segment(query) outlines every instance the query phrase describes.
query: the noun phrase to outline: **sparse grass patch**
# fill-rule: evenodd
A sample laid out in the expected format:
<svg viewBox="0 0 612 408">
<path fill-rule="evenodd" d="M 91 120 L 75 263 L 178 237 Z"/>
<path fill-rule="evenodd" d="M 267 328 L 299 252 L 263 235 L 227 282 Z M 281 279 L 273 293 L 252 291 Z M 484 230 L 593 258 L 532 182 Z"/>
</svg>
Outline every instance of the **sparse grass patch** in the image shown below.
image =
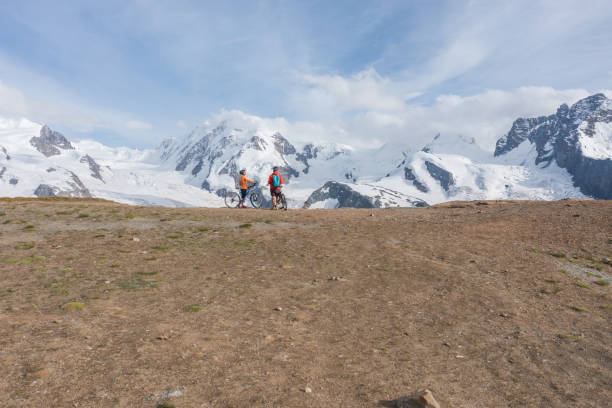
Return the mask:
<svg viewBox="0 0 612 408">
<path fill-rule="evenodd" d="M 154 281 L 146 281 L 139 277 L 130 280 L 122 281 L 118 282 L 118 286 L 123 289 L 130 289 L 151 288 L 157 288 L 160 282 Z"/>
<path fill-rule="evenodd" d="M 196 230 L 199 232 L 205 232 L 209 231 L 209 228 L 207 227 L 201 227 Z"/>
<path fill-rule="evenodd" d="M 30 232 L 35 231 L 36 227 L 32 225 L 28 225 L 24 227 L 24 231 Z"/>
<path fill-rule="evenodd" d="M 85 218 L 89 217 L 89 214 L 85 213 L 80 213 L 78 216 L 78 218 Z"/>
<path fill-rule="evenodd" d="M 560 336 L 563 339 L 574 342 L 579 341 L 581 337 L 577 335 L 569 334 L 565 334 Z"/>
<path fill-rule="evenodd" d="M 148 257 L 143 260 L 147 261 L 153 261 L 158 259 L 158 258 L 154 256 L 152 257 Z"/>
<path fill-rule="evenodd" d="M 606 280 L 600 279 L 602 280 L 598 280 L 594 281 L 594 283 L 600 286 L 608 286 L 609 284 L 610 283 Z"/>
<path fill-rule="evenodd" d="M 600 278 L 602 278 L 602 274 L 601 276 L 600 274 L 589 271 L 587 271 L 587 275 L 590 276 Z"/>
<path fill-rule="evenodd" d="M 113 268 L 117 268 L 121 267 L 121 265 L 116 263 L 115 264 L 111 264 L 110 267 Z"/>
<path fill-rule="evenodd" d="M 27 250 L 31 249 L 35 247 L 35 244 L 32 242 L 19 242 L 15 249 Z"/>
<path fill-rule="evenodd" d="M 150 250 L 162 252 L 166 252 L 170 249 L 168 247 L 160 246 L 154 246 L 150 248 L 152 249 Z"/>
<path fill-rule="evenodd" d="M 593 253 L 589 250 L 585 248 L 580 248 L 581 251 L 586 253 L 590 254 Z"/>
<path fill-rule="evenodd" d="M 579 312 L 583 312 L 587 313 L 591 311 L 588 308 L 580 306 L 571 306 L 571 308 L 575 311 Z"/>
<path fill-rule="evenodd" d="M 105 234 L 98 234 L 93 237 L 95 238 L 104 238 L 105 236 Z"/>
<path fill-rule="evenodd" d="M 11 220 L 7 219 L 8 220 L 5 220 L 1 223 L 5 225 L 11 223 Z"/>
<path fill-rule="evenodd" d="M 605 304 L 600 307 L 607 310 L 612 310 L 612 304 Z"/>
<path fill-rule="evenodd" d="M 13 264 L 30 264 L 36 261 L 42 261 L 46 260 L 46 257 L 37 255 L 34 255 L 27 257 L 19 259 L 20 258 L 8 258 L 3 260 L 4 263 Z"/>
<path fill-rule="evenodd" d="M 601 271 L 604 269 L 598 261 L 596 261 L 589 264 L 585 264 L 586 267 L 600 271 Z"/>
<path fill-rule="evenodd" d="M 572 263 L 579 265 L 583 264 L 582 263 L 578 258 L 569 258 L 568 260 Z"/>
<path fill-rule="evenodd" d="M 252 224 L 250 223 L 243 223 L 245 224 L 241 224 L 240 223 L 239 228 L 248 228 L 252 227 Z"/>
<path fill-rule="evenodd" d="M 159 273 L 159 271 L 138 271 L 137 273 L 138 275 L 149 276 L 155 275 Z"/>
<path fill-rule="evenodd" d="M 124 220 L 128 219 L 132 219 L 136 218 L 136 215 L 134 214 L 128 214 L 124 215 L 121 219 L 125 219 Z"/>
<path fill-rule="evenodd" d="M 62 267 L 60 270 L 63 272 L 67 272 L 72 271 L 73 268 L 68 266 L 69 267 Z"/>
<path fill-rule="evenodd" d="M 0 211 L 0 216 L 5 216 L 6 214 L 6 212 L 2 211 Z"/>
<path fill-rule="evenodd" d="M 64 310 L 69 310 L 79 311 L 83 309 L 85 305 L 83 302 L 71 302 L 64 304 L 61 308 Z"/>
<path fill-rule="evenodd" d="M 155 407 L 158 408 L 176 408 L 175 404 L 172 404 L 174 403 L 167 401 L 163 401 L 165 402 L 160 403 Z"/>
<path fill-rule="evenodd" d="M 548 253 L 552 256 L 558 258 L 566 258 L 566 255 L 564 253 L 560 252 L 553 252 L 555 251 Z"/>
<path fill-rule="evenodd" d="M 577 286 L 583 288 L 590 289 L 590 286 L 586 283 L 582 282 L 578 282 L 574 284 Z"/>
<path fill-rule="evenodd" d="M 566 269 L 562 269 L 559 271 L 566 275 L 569 275 L 569 271 L 565 270 Z"/>
<path fill-rule="evenodd" d="M 174 239 L 180 238 L 183 235 L 180 233 L 172 233 L 167 235 L 167 238 Z"/>
<path fill-rule="evenodd" d="M 184 310 L 188 312 L 198 312 L 203 310 L 203 307 L 200 305 L 187 305 Z"/>
</svg>

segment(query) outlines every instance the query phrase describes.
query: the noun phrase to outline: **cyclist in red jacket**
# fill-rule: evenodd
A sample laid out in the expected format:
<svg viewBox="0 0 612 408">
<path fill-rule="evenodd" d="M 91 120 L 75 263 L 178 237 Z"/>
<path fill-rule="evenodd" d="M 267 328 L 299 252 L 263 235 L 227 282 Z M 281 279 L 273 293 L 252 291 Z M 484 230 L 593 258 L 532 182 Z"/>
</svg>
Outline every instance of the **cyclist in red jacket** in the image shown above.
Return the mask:
<svg viewBox="0 0 612 408">
<path fill-rule="evenodd" d="M 278 167 L 274 165 L 273 169 L 273 173 L 269 176 L 267 184 L 270 186 L 270 192 L 272 199 L 272 205 L 273 203 L 272 209 L 274 210 L 278 209 L 278 197 L 280 196 L 281 188 L 283 183 L 282 179 L 282 175 L 278 171 Z"/>
</svg>

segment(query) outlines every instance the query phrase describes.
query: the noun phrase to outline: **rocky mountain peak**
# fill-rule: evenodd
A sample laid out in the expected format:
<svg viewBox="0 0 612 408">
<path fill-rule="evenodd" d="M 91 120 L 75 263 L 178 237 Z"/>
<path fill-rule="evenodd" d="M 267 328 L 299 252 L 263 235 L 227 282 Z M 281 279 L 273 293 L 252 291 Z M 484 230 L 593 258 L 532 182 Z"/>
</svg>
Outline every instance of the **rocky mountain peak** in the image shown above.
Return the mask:
<svg viewBox="0 0 612 408">
<path fill-rule="evenodd" d="M 46 124 L 41 128 L 39 137 L 32 137 L 30 140 L 30 144 L 46 157 L 48 157 L 61 154 L 59 149 L 74 149 L 69 140 L 64 137 L 61 133 L 51 130 Z"/>
<path fill-rule="evenodd" d="M 598 198 L 612 199 L 612 125 L 612 101 L 603 94 L 599 93 L 582 99 L 571 106 L 561 105 L 553 116 L 533 118 L 519 118 L 513 124 L 509 132 L 497 141 L 494 155 L 499 156 L 508 153 L 527 140 L 535 146 L 537 154 L 535 164 L 547 167 L 554 161 L 558 166 L 567 170 L 573 177 L 574 184 L 585 194 Z"/>
</svg>

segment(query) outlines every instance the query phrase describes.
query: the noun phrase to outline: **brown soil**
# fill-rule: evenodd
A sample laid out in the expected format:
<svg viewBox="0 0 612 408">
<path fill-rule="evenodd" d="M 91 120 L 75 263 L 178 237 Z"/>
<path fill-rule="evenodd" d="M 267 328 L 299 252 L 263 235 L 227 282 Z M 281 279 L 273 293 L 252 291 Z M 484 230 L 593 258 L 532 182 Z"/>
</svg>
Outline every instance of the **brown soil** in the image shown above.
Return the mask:
<svg viewBox="0 0 612 408">
<path fill-rule="evenodd" d="M 0 405 L 8 407 L 154 407 L 164 402 L 180 407 L 369 407 L 429 387 L 442 407 L 605 407 L 612 401 L 612 297 L 610 291 L 612 244 L 612 201 L 595 201 L 450 203 L 426 209 L 265 211 L 261 210 L 136 208 L 98 200 L 52 200 L 0 199 Z"/>
</svg>

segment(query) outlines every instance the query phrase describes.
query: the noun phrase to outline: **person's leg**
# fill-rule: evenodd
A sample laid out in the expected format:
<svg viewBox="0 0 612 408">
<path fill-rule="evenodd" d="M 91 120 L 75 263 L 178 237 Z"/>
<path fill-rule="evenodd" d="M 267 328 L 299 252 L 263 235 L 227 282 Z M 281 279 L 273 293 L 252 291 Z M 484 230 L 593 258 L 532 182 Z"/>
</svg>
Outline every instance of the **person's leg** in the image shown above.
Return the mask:
<svg viewBox="0 0 612 408">
<path fill-rule="evenodd" d="M 278 208 L 279 198 L 278 190 L 276 188 L 274 191 L 274 198 L 275 196 L 274 203 L 274 208 L 276 209 Z"/>
<path fill-rule="evenodd" d="M 270 190 L 270 191 L 272 202 L 272 208 L 275 208 L 276 206 L 276 198 L 275 193 L 273 189 Z"/>
<path fill-rule="evenodd" d="M 241 189 L 241 198 L 239 206 L 242 208 L 246 208 L 245 201 L 246 201 L 247 189 Z"/>
</svg>

